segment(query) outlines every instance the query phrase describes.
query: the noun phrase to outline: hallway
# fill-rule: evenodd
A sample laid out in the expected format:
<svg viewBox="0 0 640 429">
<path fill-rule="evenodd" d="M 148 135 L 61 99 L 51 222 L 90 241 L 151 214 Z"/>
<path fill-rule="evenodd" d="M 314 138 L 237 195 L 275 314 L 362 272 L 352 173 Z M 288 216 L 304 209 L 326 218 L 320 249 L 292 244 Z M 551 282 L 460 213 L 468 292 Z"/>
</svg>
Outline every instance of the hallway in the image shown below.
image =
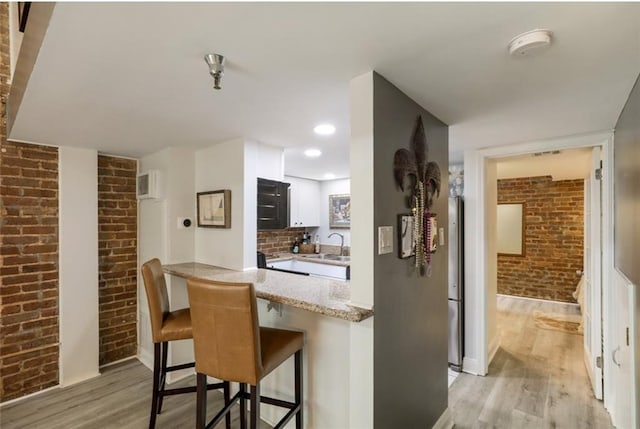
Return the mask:
<svg viewBox="0 0 640 429">
<path fill-rule="evenodd" d="M 460 374 L 449 390 L 449 405 L 456 428 L 582 428 L 612 428 L 611 421 L 602 403 L 594 398 L 583 362 L 583 335 L 536 327 L 535 312 L 570 314 L 578 313 L 577 307 L 555 303 L 498 296 L 498 331 L 501 336 L 501 345 L 489 368 L 489 374 L 485 377 L 478 377 L 467 374 Z"/>
</svg>

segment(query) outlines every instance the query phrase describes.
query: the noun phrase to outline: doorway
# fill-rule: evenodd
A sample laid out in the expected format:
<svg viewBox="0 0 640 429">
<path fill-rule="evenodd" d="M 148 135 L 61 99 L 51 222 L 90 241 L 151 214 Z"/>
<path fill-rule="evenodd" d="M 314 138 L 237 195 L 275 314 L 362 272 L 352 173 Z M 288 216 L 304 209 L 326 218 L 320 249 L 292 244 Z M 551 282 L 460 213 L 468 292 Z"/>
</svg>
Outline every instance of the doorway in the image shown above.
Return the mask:
<svg viewBox="0 0 640 429">
<path fill-rule="evenodd" d="M 613 265 L 612 181 L 613 136 L 611 132 L 594 134 L 575 136 L 559 139 L 512 145 L 469 152 L 465 153 L 465 197 L 469 216 L 465 217 L 465 247 L 467 298 L 465 309 L 466 315 L 465 328 L 468 334 L 465 341 L 466 356 L 463 361 L 463 371 L 479 375 L 486 375 L 490 361 L 499 345 L 496 333 L 495 308 L 497 289 L 497 255 L 495 239 L 496 211 L 491 209 L 497 205 L 496 185 L 497 177 L 495 160 L 502 157 L 522 155 L 532 153 L 581 148 L 602 147 L 603 174 L 602 187 L 602 277 L 606 283 L 611 278 Z M 610 334 L 612 313 L 610 296 L 604 294 L 602 304 L 603 356 L 611 356 Z M 612 364 L 609 359 L 603 359 L 604 373 Z M 605 379 L 605 407 L 607 388 L 611 389 Z"/>
</svg>

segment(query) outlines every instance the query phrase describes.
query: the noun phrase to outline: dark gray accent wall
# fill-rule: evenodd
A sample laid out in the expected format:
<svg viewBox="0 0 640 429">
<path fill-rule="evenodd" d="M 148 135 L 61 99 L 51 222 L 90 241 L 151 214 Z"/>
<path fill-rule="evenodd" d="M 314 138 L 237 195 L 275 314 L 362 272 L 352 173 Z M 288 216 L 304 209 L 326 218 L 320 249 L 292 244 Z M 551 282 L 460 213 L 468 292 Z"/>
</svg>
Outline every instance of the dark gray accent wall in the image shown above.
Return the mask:
<svg viewBox="0 0 640 429">
<path fill-rule="evenodd" d="M 440 197 L 435 200 L 432 211 L 438 215 L 438 225 L 447 227 L 448 223 L 447 193 L 448 189 L 448 126 L 421 107 L 380 75 L 374 73 L 374 173 L 374 233 L 376 237 L 374 263 L 374 425 L 376 429 L 417 428 L 431 428 L 447 407 L 448 395 L 447 372 L 447 323 L 448 319 L 447 290 L 448 261 L 446 247 L 440 247 L 432 257 L 432 273 L 430 277 L 416 275 L 413 258 L 403 260 L 397 257 L 398 242 L 394 241 L 394 254 L 377 255 L 377 226 L 394 225 L 394 239 L 397 232 L 397 214 L 411 213 L 406 204 L 408 192 L 402 192 L 396 188 L 393 173 L 393 155 L 398 148 L 409 148 L 417 116 L 422 115 L 429 147 L 429 160 L 438 162 L 442 172 L 442 185 Z"/>
<path fill-rule="evenodd" d="M 614 155 L 615 181 L 615 265 L 630 280 L 636 285 L 640 285 L 640 266 L 638 262 L 637 247 L 640 242 L 640 223 L 636 220 L 640 219 L 640 83 L 637 81 L 618 120 L 615 130 Z"/>
<path fill-rule="evenodd" d="M 640 264 L 638 264 L 638 245 L 640 241 L 640 96 L 640 75 L 632 90 L 628 100 L 618 120 L 615 130 L 614 153 L 615 185 L 614 198 L 615 222 L 615 265 L 633 283 L 636 290 L 635 317 L 636 397 L 640 399 L 640 289 Z"/>
</svg>

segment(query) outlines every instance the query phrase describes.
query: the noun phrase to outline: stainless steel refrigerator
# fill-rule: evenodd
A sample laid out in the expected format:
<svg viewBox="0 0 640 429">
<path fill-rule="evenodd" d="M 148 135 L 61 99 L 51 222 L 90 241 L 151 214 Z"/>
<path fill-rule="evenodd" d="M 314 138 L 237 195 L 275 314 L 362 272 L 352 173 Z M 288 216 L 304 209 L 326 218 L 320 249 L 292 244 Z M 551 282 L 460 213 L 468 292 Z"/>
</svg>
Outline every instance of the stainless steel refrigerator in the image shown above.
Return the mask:
<svg viewBox="0 0 640 429">
<path fill-rule="evenodd" d="M 449 197 L 449 233 L 448 237 L 449 263 L 448 288 L 448 326 L 449 330 L 448 355 L 449 367 L 454 370 L 460 372 L 462 367 L 464 340 L 464 238 L 463 230 L 464 220 L 464 207 L 462 197 Z"/>
</svg>

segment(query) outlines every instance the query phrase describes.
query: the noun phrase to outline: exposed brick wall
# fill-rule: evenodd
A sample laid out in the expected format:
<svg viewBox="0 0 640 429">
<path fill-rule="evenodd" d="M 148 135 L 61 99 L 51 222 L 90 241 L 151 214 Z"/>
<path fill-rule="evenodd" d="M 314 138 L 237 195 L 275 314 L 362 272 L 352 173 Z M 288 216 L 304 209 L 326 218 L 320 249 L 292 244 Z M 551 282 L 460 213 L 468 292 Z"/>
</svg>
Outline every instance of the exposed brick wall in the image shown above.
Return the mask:
<svg viewBox="0 0 640 429">
<path fill-rule="evenodd" d="M 2 401 L 13 399 L 58 384 L 59 338 L 58 333 L 58 148 L 3 142 L 0 160 L 0 203 L 1 211 L 0 252 L 2 256 L 0 275 L 1 302 L 0 307 L 0 378 L 2 382 L 0 396 Z"/>
<path fill-rule="evenodd" d="M 6 141 L 6 100 L 8 96 L 10 87 L 10 56 L 8 20 L 9 6 L 8 2 L 0 2 L 0 107 L 1 111 L 0 118 L 0 141 L 4 144 Z"/>
<path fill-rule="evenodd" d="M 100 339 L 99 362 L 102 365 L 135 355 L 137 351 L 137 215 L 136 186 L 137 161 L 133 160 L 99 155 L 98 161 L 99 288 L 99 333 Z"/>
<path fill-rule="evenodd" d="M 58 176 L 57 148 L 11 143 L 6 142 L 6 99 L 9 93 L 10 69 L 8 23 L 8 3 L 4 2 L 0 4 L 0 96 L 1 104 L 0 129 L 0 245 L 0 402 L 11 400 L 58 384 L 59 339 L 58 334 Z"/>
<path fill-rule="evenodd" d="M 525 202 L 525 257 L 498 255 L 498 293 L 567 302 L 575 302 L 572 296 L 579 279 L 575 272 L 583 269 L 584 203 L 584 180 L 572 180 L 552 181 L 550 176 L 498 180 L 498 203 L 506 203 Z"/>
<path fill-rule="evenodd" d="M 277 255 L 281 253 L 290 253 L 297 236 L 300 240 L 305 230 L 304 226 L 301 228 L 289 228 L 284 230 L 264 231 L 258 231 L 257 236 L 257 250 L 263 252 L 267 257 Z"/>
</svg>

